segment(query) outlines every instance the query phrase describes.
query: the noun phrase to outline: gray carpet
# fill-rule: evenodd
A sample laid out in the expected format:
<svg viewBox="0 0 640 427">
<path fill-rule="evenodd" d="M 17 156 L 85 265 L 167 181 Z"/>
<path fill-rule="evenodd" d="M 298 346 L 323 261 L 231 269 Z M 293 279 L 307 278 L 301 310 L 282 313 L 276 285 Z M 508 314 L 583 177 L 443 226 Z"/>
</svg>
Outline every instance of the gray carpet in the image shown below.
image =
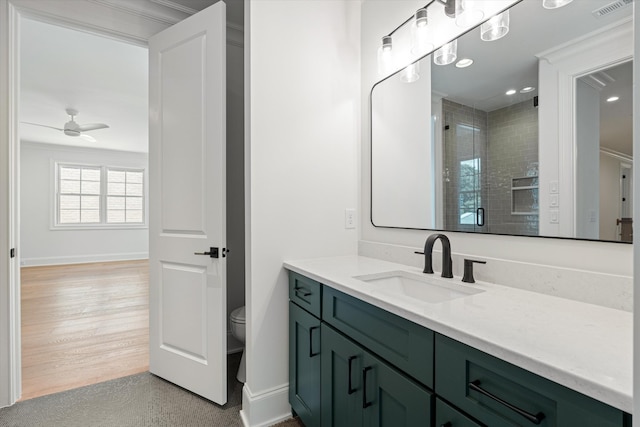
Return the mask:
<svg viewBox="0 0 640 427">
<path fill-rule="evenodd" d="M 235 380 L 235 375 L 241 354 L 229 355 L 228 402 L 224 406 L 220 406 L 148 373 L 139 374 L 17 403 L 11 407 L 0 409 L 0 427 L 135 427 L 178 426 L 182 427 L 197 426 L 241 426 L 240 416 L 242 384 Z"/>
</svg>

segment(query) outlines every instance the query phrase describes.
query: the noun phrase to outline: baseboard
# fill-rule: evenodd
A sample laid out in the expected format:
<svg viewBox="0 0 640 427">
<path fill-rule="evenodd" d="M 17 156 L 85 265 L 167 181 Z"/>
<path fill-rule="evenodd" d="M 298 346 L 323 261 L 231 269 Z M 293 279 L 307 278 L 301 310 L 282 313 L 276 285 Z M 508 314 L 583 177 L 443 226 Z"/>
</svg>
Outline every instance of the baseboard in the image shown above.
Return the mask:
<svg viewBox="0 0 640 427">
<path fill-rule="evenodd" d="M 54 265 L 75 264 L 99 262 L 124 261 L 133 260 L 148 259 L 149 255 L 148 252 L 141 252 L 137 253 L 102 254 L 90 255 L 78 255 L 70 256 L 48 257 L 22 258 L 20 262 L 21 266 L 43 266 Z"/>
<path fill-rule="evenodd" d="M 245 383 L 243 390 L 242 410 L 240 411 L 240 415 L 242 422 L 245 427 L 265 427 L 273 425 L 292 417 L 291 408 L 288 402 L 288 398 L 289 388 L 288 383 L 256 395 L 251 392 L 249 385 Z"/>
</svg>

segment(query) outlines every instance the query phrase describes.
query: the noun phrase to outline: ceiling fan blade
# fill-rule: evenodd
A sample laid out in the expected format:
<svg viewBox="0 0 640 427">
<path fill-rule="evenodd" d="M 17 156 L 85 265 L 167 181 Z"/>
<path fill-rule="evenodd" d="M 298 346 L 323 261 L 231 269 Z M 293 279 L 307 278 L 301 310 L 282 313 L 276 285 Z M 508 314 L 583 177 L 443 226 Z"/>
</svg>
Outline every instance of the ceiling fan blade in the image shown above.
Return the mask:
<svg viewBox="0 0 640 427">
<path fill-rule="evenodd" d="M 81 134 L 80 137 L 90 142 L 97 142 L 97 140 L 93 137 L 89 135 L 83 134 Z"/>
<path fill-rule="evenodd" d="M 109 126 L 105 124 L 101 123 L 96 123 L 92 124 L 86 124 L 79 126 L 79 130 L 82 132 L 107 128 L 109 128 Z"/>
<path fill-rule="evenodd" d="M 33 125 L 43 127 L 49 128 L 61 131 L 64 131 L 64 129 L 51 126 L 36 123 L 28 122 L 21 122 L 21 123 Z"/>
</svg>

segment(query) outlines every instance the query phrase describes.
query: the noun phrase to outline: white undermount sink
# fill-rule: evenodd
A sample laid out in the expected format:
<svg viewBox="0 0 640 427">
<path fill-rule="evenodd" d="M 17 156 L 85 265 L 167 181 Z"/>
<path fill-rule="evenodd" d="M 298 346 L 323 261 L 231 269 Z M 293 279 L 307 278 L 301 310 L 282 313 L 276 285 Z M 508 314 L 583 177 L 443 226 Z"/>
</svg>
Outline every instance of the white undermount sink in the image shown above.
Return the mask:
<svg viewBox="0 0 640 427">
<path fill-rule="evenodd" d="M 414 304 L 417 302 L 428 303 L 438 303 L 477 294 L 484 292 L 484 290 L 461 284 L 458 279 L 444 279 L 434 275 L 420 274 L 399 270 L 358 276 L 354 276 L 354 278 L 368 283 L 376 287 L 372 291 L 373 294 L 379 294 L 402 300 Z"/>
</svg>

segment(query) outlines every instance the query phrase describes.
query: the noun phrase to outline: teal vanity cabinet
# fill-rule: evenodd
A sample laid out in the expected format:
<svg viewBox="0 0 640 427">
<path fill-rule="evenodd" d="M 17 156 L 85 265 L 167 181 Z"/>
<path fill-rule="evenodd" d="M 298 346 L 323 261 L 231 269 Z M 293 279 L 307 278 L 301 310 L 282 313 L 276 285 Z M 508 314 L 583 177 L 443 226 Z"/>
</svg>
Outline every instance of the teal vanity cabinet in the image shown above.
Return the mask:
<svg viewBox="0 0 640 427">
<path fill-rule="evenodd" d="M 292 408 L 306 426 L 351 427 L 386 426 L 390 427 L 431 426 L 434 402 L 433 395 L 423 383 L 433 384 L 433 334 L 411 322 L 291 272 L 289 287 L 290 359 L 289 363 L 290 383 L 289 397 Z M 403 366 L 421 380 L 417 381 L 398 369 L 396 363 Z M 315 317 L 312 313 L 322 313 L 321 318 Z M 315 298 L 322 295 L 322 302 Z"/>
<path fill-rule="evenodd" d="M 297 274 L 290 273 L 289 331 L 289 401 L 292 408 L 307 427 L 320 427 L 321 398 L 320 393 L 321 371 L 320 361 L 321 357 L 320 320 L 321 288 L 320 284 Z"/>
<path fill-rule="evenodd" d="M 631 415 L 478 350 L 432 331 L 394 314 L 290 271 L 290 404 L 306 427 L 406 426 L 443 427 L 504 427 L 527 426 L 558 427 L 631 427 Z"/>
</svg>

